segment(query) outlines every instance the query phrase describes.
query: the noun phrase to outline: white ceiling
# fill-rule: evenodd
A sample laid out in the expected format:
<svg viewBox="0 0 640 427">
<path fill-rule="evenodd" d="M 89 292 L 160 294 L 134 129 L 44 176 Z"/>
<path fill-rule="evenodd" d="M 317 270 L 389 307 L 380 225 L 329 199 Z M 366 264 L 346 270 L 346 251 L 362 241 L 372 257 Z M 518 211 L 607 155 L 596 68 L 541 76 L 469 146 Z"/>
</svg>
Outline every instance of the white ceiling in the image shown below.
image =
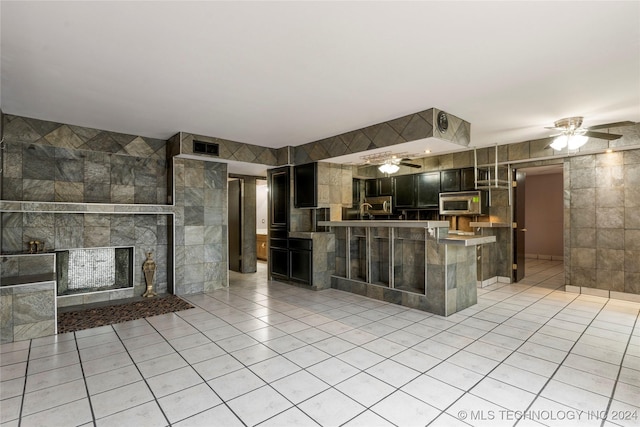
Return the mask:
<svg viewBox="0 0 640 427">
<path fill-rule="evenodd" d="M 543 129 L 562 117 L 584 115 L 584 126 L 628 120 L 640 122 L 640 2 L 586 1 L 554 2 L 268 2 L 43 1 L 1 1 L 1 69 L 0 106 L 6 113 L 163 139 L 182 131 L 272 147 L 303 144 L 433 107 L 440 108 L 471 123 L 471 146 L 510 143 L 549 136 L 550 130 Z"/>
</svg>

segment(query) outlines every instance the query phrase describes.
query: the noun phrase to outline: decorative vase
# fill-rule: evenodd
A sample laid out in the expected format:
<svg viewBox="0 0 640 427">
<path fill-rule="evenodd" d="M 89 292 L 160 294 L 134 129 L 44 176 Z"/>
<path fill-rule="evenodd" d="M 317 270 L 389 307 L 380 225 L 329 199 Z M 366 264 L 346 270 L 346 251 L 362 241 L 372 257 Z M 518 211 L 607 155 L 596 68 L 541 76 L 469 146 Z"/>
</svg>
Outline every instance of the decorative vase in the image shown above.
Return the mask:
<svg viewBox="0 0 640 427">
<path fill-rule="evenodd" d="M 152 257 L 153 257 L 153 252 L 147 252 L 147 258 L 143 264 L 142 268 L 144 273 L 146 284 L 146 290 L 142 296 L 143 297 L 153 297 L 158 295 L 153 289 L 153 282 L 156 268 L 156 264 Z"/>
</svg>

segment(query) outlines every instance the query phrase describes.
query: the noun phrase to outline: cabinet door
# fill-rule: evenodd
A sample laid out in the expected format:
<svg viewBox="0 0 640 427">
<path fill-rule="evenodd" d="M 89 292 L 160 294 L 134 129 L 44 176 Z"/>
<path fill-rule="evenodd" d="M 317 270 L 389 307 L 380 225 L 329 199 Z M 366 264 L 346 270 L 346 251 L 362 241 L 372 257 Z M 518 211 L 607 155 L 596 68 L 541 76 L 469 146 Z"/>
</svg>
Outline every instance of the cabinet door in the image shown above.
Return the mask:
<svg viewBox="0 0 640 427">
<path fill-rule="evenodd" d="M 352 208 L 357 208 L 360 206 L 361 198 L 360 179 L 356 178 L 352 178 Z"/>
<path fill-rule="evenodd" d="M 281 168 L 270 173 L 269 199 L 270 203 L 270 225 L 273 227 L 288 227 L 289 191 L 290 186 L 289 181 L 289 167 L 285 168 Z"/>
<path fill-rule="evenodd" d="M 378 188 L 377 179 L 368 179 L 366 180 L 365 181 L 365 197 L 373 197 L 378 196 Z"/>
<path fill-rule="evenodd" d="M 461 186 L 460 183 L 460 169 L 454 169 L 452 170 L 446 170 L 440 172 L 440 192 L 453 192 L 460 191 Z"/>
<path fill-rule="evenodd" d="M 474 168 L 464 168 L 460 170 L 461 174 L 461 191 L 466 191 L 475 190 L 475 175 Z"/>
<path fill-rule="evenodd" d="M 285 278 L 289 278 L 289 250 L 285 248 L 278 248 L 270 247 L 269 261 L 271 268 L 271 272 L 272 276 L 276 275 Z"/>
<path fill-rule="evenodd" d="M 298 165 L 294 167 L 294 206 L 297 208 L 310 208 L 317 207 L 317 163 L 307 163 L 309 164 Z"/>
<path fill-rule="evenodd" d="M 402 175 L 400 176 L 396 176 L 394 180 L 394 187 L 395 187 L 393 203 L 396 208 L 410 208 L 415 207 L 415 190 L 414 175 Z"/>
<path fill-rule="evenodd" d="M 440 172 L 431 172 L 417 175 L 417 208 L 436 208 L 438 207 L 440 187 Z"/>
<path fill-rule="evenodd" d="M 312 284 L 312 252 L 303 250 L 290 250 L 290 279 L 307 284 Z"/>
<path fill-rule="evenodd" d="M 393 194 L 393 178 L 391 177 L 385 177 L 383 178 L 379 178 L 378 181 L 378 195 L 381 196 L 392 196 Z"/>
</svg>

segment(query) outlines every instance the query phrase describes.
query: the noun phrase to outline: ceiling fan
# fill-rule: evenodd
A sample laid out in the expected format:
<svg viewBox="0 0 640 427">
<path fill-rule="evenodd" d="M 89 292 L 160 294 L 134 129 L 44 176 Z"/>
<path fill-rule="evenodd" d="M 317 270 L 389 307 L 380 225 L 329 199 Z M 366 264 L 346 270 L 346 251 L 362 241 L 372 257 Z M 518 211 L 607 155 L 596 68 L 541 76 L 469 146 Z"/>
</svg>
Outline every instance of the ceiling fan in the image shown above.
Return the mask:
<svg viewBox="0 0 640 427">
<path fill-rule="evenodd" d="M 547 129 L 554 129 L 560 132 L 549 137 L 554 138 L 552 143 L 547 146 L 559 151 L 566 147 L 570 150 L 576 150 L 586 143 L 589 138 L 603 139 L 608 141 L 619 139 L 623 135 L 600 132 L 595 132 L 594 129 L 600 129 L 631 125 L 635 123 L 627 121 L 593 126 L 586 128 L 582 128 L 583 117 L 579 116 L 560 119 L 555 122 L 553 127 L 547 127 Z"/>
<path fill-rule="evenodd" d="M 379 164 L 378 168 L 382 173 L 392 174 L 397 172 L 401 166 L 405 166 L 413 168 L 421 168 L 422 166 L 414 163 L 410 163 L 411 159 L 407 157 L 401 157 L 400 154 L 406 154 L 404 153 L 393 155 L 389 152 L 384 152 L 365 156 L 363 158 L 367 164 Z"/>
</svg>

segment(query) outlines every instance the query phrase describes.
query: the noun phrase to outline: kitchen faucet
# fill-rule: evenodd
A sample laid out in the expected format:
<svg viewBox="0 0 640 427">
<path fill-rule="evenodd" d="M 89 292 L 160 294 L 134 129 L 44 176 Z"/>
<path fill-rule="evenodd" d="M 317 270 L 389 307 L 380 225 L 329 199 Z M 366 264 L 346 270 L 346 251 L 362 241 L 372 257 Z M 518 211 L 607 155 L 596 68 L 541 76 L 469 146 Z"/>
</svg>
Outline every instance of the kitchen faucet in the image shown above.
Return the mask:
<svg viewBox="0 0 640 427">
<path fill-rule="evenodd" d="M 365 210 L 368 210 L 368 208 L 372 208 L 372 205 L 368 203 L 364 202 L 360 204 L 360 217 L 364 217 L 365 213 Z M 369 218 L 370 218 L 373 216 L 367 212 L 369 211 L 366 212 Z"/>
</svg>

